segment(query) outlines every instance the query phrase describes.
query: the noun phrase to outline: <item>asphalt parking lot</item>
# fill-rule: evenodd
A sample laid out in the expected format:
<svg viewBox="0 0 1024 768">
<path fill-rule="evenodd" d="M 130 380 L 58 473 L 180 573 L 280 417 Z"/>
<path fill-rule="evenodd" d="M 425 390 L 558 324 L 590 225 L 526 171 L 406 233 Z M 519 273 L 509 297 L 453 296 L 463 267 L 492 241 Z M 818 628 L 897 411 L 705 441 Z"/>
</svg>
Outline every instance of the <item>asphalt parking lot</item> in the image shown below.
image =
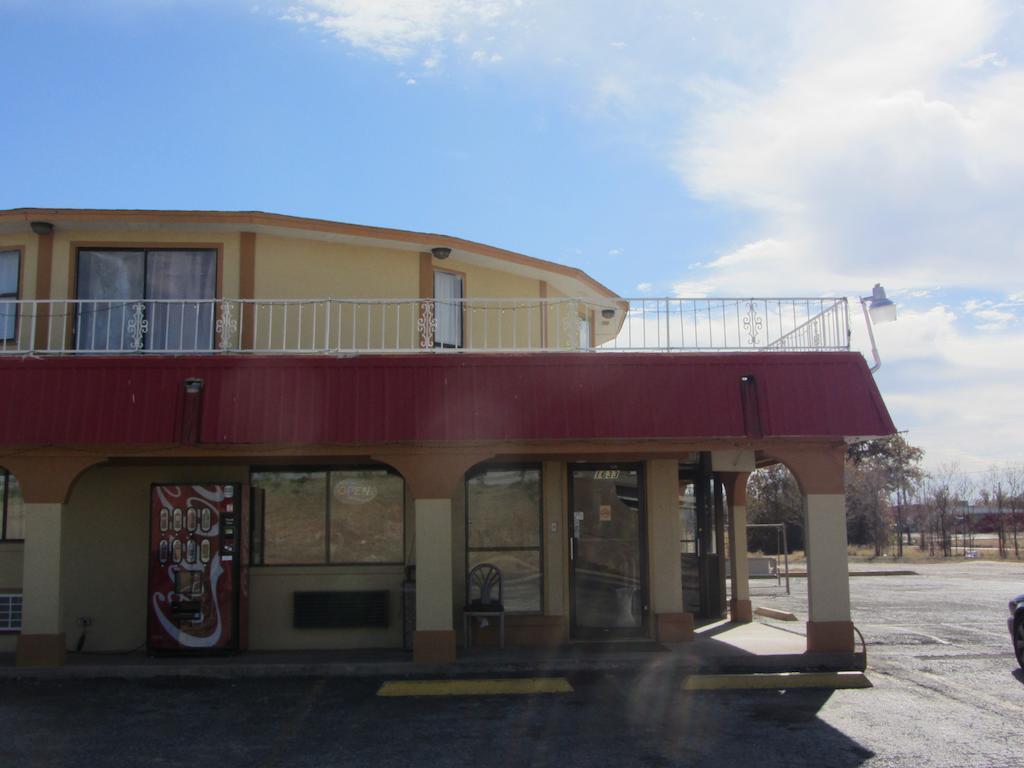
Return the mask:
<svg viewBox="0 0 1024 768">
<path fill-rule="evenodd" d="M 855 621 L 868 638 L 870 689 L 842 691 L 682 691 L 681 681 L 656 664 L 629 672 L 581 672 L 568 676 L 573 693 L 453 698 L 379 698 L 379 679 L 309 678 L 262 680 L 181 679 L 48 681 L 44 680 L 0 680 L 0 766 L 197 765 L 208 761 L 219 766 L 454 766 L 467 764 L 589 766 L 735 765 L 748 760 L 759 766 L 1024 766 L 1024 740 L 1019 729 L 1024 711 L 1024 676 L 1016 669 L 1005 624 L 1007 598 L 1024 590 L 1024 566 L 983 562 L 913 566 L 921 575 L 851 579 Z M 755 603 L 806 613 L 806 581 L 794 579 L 792 596 L 771 596 L 763 585 L 755 587 Z"/>
</svg>

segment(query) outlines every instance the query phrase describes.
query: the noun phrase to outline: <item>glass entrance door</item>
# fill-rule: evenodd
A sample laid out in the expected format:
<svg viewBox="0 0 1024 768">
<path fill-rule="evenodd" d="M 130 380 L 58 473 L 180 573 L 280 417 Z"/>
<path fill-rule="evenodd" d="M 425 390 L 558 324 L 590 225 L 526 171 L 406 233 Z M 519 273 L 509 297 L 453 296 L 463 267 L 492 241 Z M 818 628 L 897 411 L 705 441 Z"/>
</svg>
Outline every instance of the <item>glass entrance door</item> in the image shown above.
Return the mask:
<svg viewBox="0 0 1024 768">
<path fill-rule="evenodd" d="M 640 466 L 578 465 L 570 468 L 570 560 L 572 637 L 588 638 L 646 635 L 647 592 L 644 543 L 645 525 L 642 474 Z"/>
</svg>

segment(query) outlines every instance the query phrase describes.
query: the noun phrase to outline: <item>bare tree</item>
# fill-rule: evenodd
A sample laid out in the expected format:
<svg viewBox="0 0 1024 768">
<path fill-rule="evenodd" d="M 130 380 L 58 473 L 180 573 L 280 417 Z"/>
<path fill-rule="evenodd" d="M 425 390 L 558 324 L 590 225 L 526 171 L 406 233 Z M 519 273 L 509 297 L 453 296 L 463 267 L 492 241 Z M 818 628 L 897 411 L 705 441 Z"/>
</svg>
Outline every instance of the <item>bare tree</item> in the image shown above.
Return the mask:
<svg viewBox="0 0 1024 768">
<path fill-rule="evenodd" d="M 856 463 L 849 460 L 846 471 L 846 502 L 848 537 L 852 543 L 873 545 L 876 558 L 889 549 L 891 522 L 891 511 L 888 498 L 888 477 L 883 467 L 875 462 Z"/>
<path fill-rule="evenodd" d="M 992 521 L 997 537 L 998 552 L 1001 559 L 1005 559 L 1008 555 L 1007 540 L 1008 529 L 1006 523 L 1006 493 L 1001 471 L 999 467 L 993 466 L 986 475 L 983 481 L 983 486 L 979 492 L 980 499 L 987 508 L 994 511 Z"/>
<path fill-rule="evenodd" d="M 971 514 L 971 502 L 974 498 L 975 490 L 975 484 L 971 477 L 963 472 L 957 471 L 953 476 L 953 495 L 963 513 L 956 522 L 961 526 L 959 531 L 964 556 L 975 549 L 974 524 Z"/>
<path fill-rule="evenodd" d="M 962 475 L 958 463 L 940 465 L 930 476 L 926 484 L 926 504 L 929 516 L 930 542 L 930 555 L 936 554 L 936 541 L 941 549 L 943 557 L 952 557 L 957 503 L 955 488 L 957 481 Z"/>
<path fill-rule="evenodd" d="M 1024 510 L 1024 464 L 1006 465 L 1002 474 L 1006 495 L 1006 503 L 1010 513 L 1010 534 L 1016 560 L 1021 558 L 1020 542 L 1021 524 L 1021 514 Z"/>
</svg>

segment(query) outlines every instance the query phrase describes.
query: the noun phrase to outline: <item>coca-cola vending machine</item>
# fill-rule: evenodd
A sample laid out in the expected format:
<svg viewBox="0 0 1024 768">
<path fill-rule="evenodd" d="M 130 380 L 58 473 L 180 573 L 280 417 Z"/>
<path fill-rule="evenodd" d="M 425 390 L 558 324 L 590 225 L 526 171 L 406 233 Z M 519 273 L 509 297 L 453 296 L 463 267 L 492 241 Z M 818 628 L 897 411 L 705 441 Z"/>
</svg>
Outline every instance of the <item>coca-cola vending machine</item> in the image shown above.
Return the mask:
<svg viewBox="0 0 1024 768">
<path fill-rule="evenodd" d="M 248 501 L 245 487 L 240 484 L 157 484 L 152 486 L 151 505 L 147 645 L 150 652 L 217 652 L 242 650 L 247 646 L 248 536 Z"/>
</svg>

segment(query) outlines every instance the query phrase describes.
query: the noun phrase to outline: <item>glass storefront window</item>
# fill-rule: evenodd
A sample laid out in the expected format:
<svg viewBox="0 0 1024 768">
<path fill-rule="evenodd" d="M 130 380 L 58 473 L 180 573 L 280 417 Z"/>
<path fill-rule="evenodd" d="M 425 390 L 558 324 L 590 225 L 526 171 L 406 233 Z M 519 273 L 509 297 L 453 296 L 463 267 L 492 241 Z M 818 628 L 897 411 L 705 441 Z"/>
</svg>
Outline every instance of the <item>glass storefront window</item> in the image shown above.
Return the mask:
<svg viewBox="0 0 1024 768">
<path fill-rule="evenodd" d="M 498 567 L 503 577 L 504 604 L 506 611 L 525 613 L 542 611 L 541 472 L 539 467 L 520 467 L 488 468 L 475 473 L 467 479 L 467 569 L 485 561 Z"/>
<path fill-rule="evenodd" d="M 284 565 L 390 563 L 404 563 L 404 481 L 400 476 L 384 468 L 368 468 L 325 471 L 257 471 L 252 474 L 252 484 L 265 493 L 262 521 L 262 538 L 257 531 L 256 539 L 262 541 L 263 565 Z"/>
<path fill-rule="evenodd" d="M 263 522 L 263 562 L 268 565 L 291 564 L 312 564 L 325 562 L 325 542 L 326 522 L 325 509 L 327 472 L 257 472 L 252 475 L 252 483 L 265 491 L 265 504 Z"/>
<path fill-rule="evenodd" d="M 330 562 L 364 563 L 369 562 L 383 562 L 396 563 L 404 561 L 403 541 L 404 521 L 404 482 L 402 478 L 385 470 L 337 470 L 330 473 Z"/>
</svg>

